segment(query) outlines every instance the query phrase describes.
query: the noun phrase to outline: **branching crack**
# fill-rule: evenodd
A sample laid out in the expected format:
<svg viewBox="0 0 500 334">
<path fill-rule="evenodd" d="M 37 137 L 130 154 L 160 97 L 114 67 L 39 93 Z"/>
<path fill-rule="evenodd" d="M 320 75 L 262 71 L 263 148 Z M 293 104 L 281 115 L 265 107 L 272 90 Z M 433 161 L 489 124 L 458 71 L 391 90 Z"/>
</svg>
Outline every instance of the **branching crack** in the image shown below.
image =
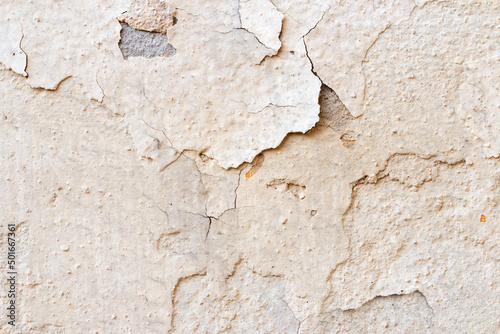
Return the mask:
<svg viewBox="0 0 500 334">
<path fill-rule="evenodd" d="M 174 148 L 172 143 L 169 138 L 168 138 L 163 130 L 155 128 L 145 121 L 141 115 L 140 119 L 150 128 L 156 131 L 161 132 L 169 143 L 172 149 L 173 148 Z M 182 152 L 178 152 L 181 153 L 182 155 Z"/>
<path fill-rule="evenodd" d="M 248 111 L 248 113 L 253 114 L 258 114 L 260 113 L 269 107 L 273 106 L 279 108 L 296 108 L 301 105 L 312 105 L 308 103 L 300 103 L 296 105 L 277 105 L 273 103 L 268 103 L 265 107 L 259 110 L 254 112 Z"/>
<path fill-rule="evenodd" d="M 212 216 L 206 215 L 203 216 L 209 220 L 209 223 L 205 238 L 205 242 L 207 240 L 211 227 L 212 223 L 212 219 L 217 220 L 219 219 L 217 218 Z"/>
<path fill-rule="evenodd" d="M 303 40 L 312 30 L 314 30 L 323 19 L 325 15 L 329 10 L 332 7 L 329 5 L 328 9 L 325 10 L 322 15 L 320 19 L 321 20 L 318 20 L 314 26 L 310 29 L 309 30 L 307 33 L 302 36 Z"/>
<path fill-rule="evenodd" d="M 278 52 L 275 50 L 270 48 L 260 41 L 258 37 L 252 32 L 247 29 L 242 27 L 237 27 L 239 28 L 233 28 L 230 30 L 226 32 L 215 31 L 217 32 L 217 33 L 225 35 L 225 34 L 229 34 L 236 30 L 241 30 L 245 31 L 253 36 L 257 41 L 260 44 L 267 49 L 275 53 L 272 54 L 274 55 Z M 267 56 L 262 59 L 264 59 L 269 56 Z"/>
</svg>

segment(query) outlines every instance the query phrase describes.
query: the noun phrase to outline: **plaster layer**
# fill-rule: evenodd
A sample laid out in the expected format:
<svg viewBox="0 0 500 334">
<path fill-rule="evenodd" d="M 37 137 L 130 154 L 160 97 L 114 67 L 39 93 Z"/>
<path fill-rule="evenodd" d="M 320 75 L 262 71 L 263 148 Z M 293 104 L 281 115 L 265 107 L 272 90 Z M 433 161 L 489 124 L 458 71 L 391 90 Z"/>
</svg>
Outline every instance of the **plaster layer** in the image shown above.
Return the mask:
<svg viewBox="0 0 500 334">
<path fill-rule="evenodd" d="M 148 0 L 144 1 L 138 0 L 134 0 L 127 11 L 118 17 L 118 20 L 126 23 L 133 28 L 139 30 L 162 33 L 166 34 L 169 28 L 173 26 L 176 22 L 174 14 L 174 8 L 167 2 L 163 0 Z"/>
<path fill-rule="evenodd" d="M 22 45 L 23 33 L 22 27 L 19 23 L 7 21 L 4 15 L 0 22 L 1 31 L 6 32 L 1 36 L 0 43 L 0 62 L 6 67 L 19 74 L 26 76 L 25 67 L 26 69 L 26 55 L 20 46 Z"/>
</svg>

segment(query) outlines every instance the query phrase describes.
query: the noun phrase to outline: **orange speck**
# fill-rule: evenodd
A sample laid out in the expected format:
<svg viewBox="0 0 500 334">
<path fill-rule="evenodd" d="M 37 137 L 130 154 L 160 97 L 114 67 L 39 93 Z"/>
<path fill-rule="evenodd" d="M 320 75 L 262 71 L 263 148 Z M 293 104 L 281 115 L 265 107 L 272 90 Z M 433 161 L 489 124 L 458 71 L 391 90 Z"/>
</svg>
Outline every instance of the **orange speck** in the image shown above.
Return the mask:
<svg viewBox="0 0 500 334">
<path fill-rule="evenodd" d="M 249 171 L 245 174 L 246 178 L 249 178 L 255 175 L 256 171 L 256 169 L 255 171 L 253 166 Z"/>
<path fill-rule="evenodd" d="M 342 143 L 343 141 L 343 146 L 345 147 L 349 147 L 357 141 L 355 140 L 347 140 L 341 139 Z"/>
<path fill-rule="evenodd" d="M 256 173 L 261 167 L 264 160 L 264 156 L 261 154 L 260 154 L 256 157 L 256 161 L 255 163 L 249 171 L 245 174 L 246 178 L 249 178 L 255 175 Z"/>
<path fill-rule="evenodd" d="M 482 213 L 480 220 L 480 222 L 486 222 L 486 218 L 488 218 L 483 214 Z"/>
</svg>

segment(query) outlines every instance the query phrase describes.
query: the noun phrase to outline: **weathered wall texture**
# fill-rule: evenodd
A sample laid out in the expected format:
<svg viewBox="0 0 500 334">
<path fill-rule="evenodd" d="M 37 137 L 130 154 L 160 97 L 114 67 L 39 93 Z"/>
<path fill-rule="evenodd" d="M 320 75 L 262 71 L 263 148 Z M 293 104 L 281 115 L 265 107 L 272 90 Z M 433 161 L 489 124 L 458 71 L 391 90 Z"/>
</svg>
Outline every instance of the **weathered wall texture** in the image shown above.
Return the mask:
<svg viewBox="0 0 500 334">
<path fill-rule="evenodd" d="M 16 327 L 9 325 L 3 311 L 1 332 L 10 333 L 494 333 L 500 332 L 500 2 L 496 0 L 238 0 L 40 0 L 32 1 L 0 0 L 0 213 L 2 310 L 7 308 L 7 224 L 16 224 L 17 262 Z"/>
</svg>

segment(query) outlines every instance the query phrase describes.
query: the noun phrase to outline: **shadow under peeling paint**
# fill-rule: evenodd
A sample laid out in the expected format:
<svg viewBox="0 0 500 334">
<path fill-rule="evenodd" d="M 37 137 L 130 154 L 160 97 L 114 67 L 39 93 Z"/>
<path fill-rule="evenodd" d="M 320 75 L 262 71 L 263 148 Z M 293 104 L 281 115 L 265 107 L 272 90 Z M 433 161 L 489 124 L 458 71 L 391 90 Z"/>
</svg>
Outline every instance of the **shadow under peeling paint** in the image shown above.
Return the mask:
<svg viewBox="0 0 500 334">
<path fill-rule="evenodd" d="M 175 56 L 176 50 L 172 45 L 168 43 L 168 38 L 166 34 L 156 32 L 152 32 L 134 29 L 124 22 L 120 22 L 122 29 L 120 34 L 121 38 L 119 42 L 119 47 L 125 59 L 132 57 L 143 57 L 147 58 L 164 57 L 169 58 Z"/>
<path fill-rule="evenodd" d="M 330 128 L 336 131 L 342 131 L 350 121 L 354 120 L 355 118 L 339 98 L 335 91 L 326 85 L 322 84 L 319 97 L 320 111 L 319 115 L 320 119 L 318 126 L 322 126 Z"/>
</svg>

